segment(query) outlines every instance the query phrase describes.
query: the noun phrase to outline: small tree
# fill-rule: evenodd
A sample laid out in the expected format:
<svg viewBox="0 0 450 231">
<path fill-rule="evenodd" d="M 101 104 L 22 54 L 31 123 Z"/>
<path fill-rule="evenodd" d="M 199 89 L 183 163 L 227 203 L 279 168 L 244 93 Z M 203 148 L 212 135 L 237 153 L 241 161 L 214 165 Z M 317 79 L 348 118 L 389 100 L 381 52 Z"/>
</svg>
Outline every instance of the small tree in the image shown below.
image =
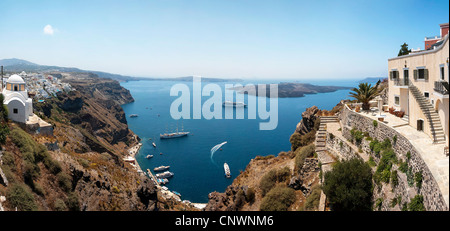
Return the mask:
<svg viewBox="0 0 450 231">
<path fill-rule="evenodd" d="M 405 43 L 401 45 L 401 49 L 399 51 L 398 56 L 401 56 L 409 54 L 411 51 L 412 50 L 408 49 L 408 44 Z"/>
<path fill-rule="evenodd" d="M 332 210 L 337 211 L 370 211 L 372 206 L 372 196 L 373 192 L 372 181 L 372 174 L 370 166 L 362 160 L 358 158 L 352 158 L 350 160 L 336 163 L 332 170 L 325 173 L 324 179 L 323 190 L 326 195 Z"/>
</svg>

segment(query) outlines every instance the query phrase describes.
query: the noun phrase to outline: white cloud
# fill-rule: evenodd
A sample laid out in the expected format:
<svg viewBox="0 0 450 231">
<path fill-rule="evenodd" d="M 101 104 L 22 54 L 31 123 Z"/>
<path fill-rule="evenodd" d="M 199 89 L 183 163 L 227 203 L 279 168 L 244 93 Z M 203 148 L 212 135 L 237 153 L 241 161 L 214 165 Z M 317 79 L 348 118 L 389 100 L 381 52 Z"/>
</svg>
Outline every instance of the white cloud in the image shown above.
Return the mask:
<svg viewBox="0 0 450 231">
<path fill-rule="evenodd" d="M 44 34 L 51 35 L 53 35 L 55 31 L 51 25 L 46 25 L 43 30 Z"/>
</svg>

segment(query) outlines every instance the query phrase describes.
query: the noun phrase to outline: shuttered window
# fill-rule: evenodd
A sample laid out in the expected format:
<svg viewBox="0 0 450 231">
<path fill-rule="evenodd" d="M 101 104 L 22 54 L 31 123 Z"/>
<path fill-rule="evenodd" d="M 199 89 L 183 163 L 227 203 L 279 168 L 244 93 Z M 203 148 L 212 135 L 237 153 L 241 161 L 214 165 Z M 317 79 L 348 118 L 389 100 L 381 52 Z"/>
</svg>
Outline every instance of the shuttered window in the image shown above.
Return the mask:
<svg viewBox="0 0 450 231">
<path fill-rule="evenodd" d="M 429 77 L 428 73 L 428 69 L 422 68 L 420 69 L 418 69 L 414 70 L 414 79 L 417 80 L 428 80 Z"/>
<path fill-rule="evenodd" d="M 399 77 L 399 72 L 397 71 L 391 71 L 390 74 L 390 78 L 391 80 L 396 79 Z"/>
</svg>

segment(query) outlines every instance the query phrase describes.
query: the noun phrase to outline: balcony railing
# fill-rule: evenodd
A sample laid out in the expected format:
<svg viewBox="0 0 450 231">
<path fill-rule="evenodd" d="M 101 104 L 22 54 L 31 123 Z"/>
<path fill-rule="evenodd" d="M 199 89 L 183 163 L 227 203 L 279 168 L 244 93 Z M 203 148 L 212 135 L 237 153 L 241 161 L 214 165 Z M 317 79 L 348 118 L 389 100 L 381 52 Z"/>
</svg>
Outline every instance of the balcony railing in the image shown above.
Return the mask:
<svg viewBox="0 0 450 231">
<path fill-rule="evenodd" d="M 393 79 L 395 87 L 396 86 L 408 86 L 409 84 L 409 79 L 407 78 L 396 78 L 394 79 Z"/>
<path fill-rule="evenodd" d="M 435 91 L 443 95 L 449 95 L 449 94 L 448 90 L 444 87 L 444 84 L 447 84 L 448 87 L 448 82 L 444 81 L 435 81 L 434 84 L 434 91 Z"/>
</svg>

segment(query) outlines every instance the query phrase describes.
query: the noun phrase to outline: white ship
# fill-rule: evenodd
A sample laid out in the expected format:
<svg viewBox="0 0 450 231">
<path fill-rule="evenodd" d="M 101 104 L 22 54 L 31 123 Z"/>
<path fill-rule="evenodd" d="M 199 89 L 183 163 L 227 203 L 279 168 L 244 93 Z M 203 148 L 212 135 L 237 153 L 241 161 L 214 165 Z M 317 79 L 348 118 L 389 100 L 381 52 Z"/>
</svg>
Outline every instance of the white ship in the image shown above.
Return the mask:
<svg viewBox="0 0 450 231">
<path fill-rule="evenodd" d="M 230 169 L 227 163 L 224 163 L 224 167 L 225 175 L 228 179 L 229 178 L 231 177 Z"/>
<path fill-rule="evenodd" d="M 154 168 L 155 173 L 157 171 L 162 171 L 166 170 L 170 168 L 170 166 L 161 166 Z"/>
<path fill-rule="evenodd" d="M 138 115 L 136 114 L 132 114 L 131 113 L 130 118 L 134 117 L 138 117 Z"/>
<path fill-rule="evenodd" d="M 241 107 L 246 107 L 247 105 L 243 102 L 236 102 L 228 101 L 224 101 L 223 104 L 224 107 L 236 107 L 234 108 Z"/>
<path fill-rule="evenodd" d="M 165 171 L 165 172 L 157 174 L 156 175 L 157 178 L 169 178 L 174 176 L 174 173 L 167 171 Z"/>
<path fill-rule="evenodd" d="M 177 131 L 172 133 L 167 133 L 167 130 L 166 133 L 162 134 L 160 134 L 160 139 L 165 139 L 176 138 L 186 136 L 191 132 L 184 132 L 184 129 L 182 124 L 182 131 L 180 132 L 179 133 L 178 128 L 177 126 Z"/>
</svg>

